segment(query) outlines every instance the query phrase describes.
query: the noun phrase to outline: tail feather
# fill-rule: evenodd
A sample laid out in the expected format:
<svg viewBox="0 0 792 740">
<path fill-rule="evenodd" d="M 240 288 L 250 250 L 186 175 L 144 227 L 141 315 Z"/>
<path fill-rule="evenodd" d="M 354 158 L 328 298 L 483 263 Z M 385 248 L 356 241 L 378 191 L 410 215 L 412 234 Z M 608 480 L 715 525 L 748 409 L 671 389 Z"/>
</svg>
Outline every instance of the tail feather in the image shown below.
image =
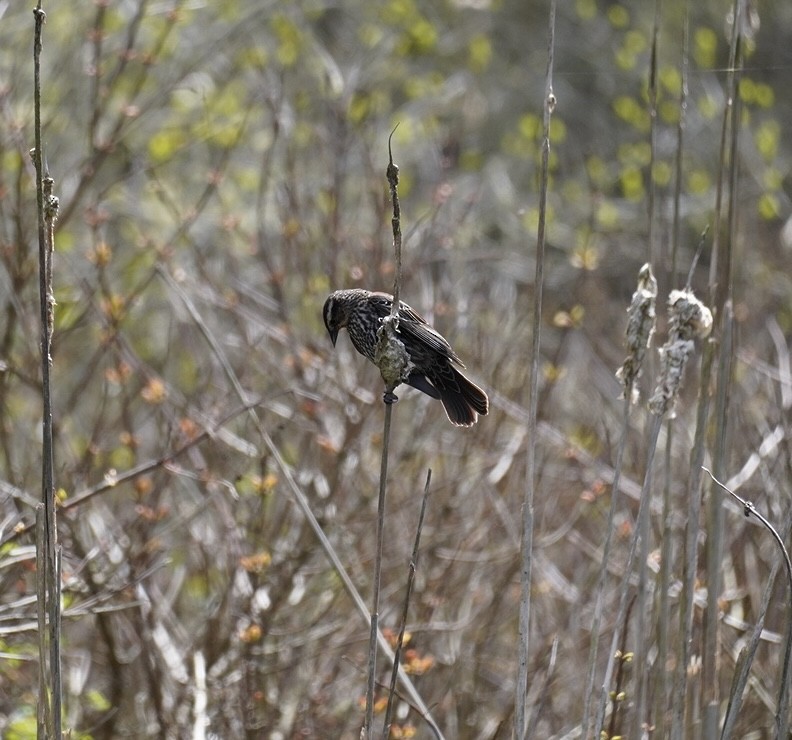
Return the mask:
<svg viewBox="0 0 792 740">
<path fill-rule="evenodd" d="M 450 421 L 454 424 L 460 426 L 471 426 L 477 421 L 477 415 L 486 415 L 488 411 L 488 398 L 485 392 L 471 381 L 455 368 L 451 368 L 453 372 L 453 382 L 449 382 L 438 388 L 444 408 Z"/>
<path fill-rule="evenodd" d="M 440 399 L 450 421 L 457 426 L 472 426 L 476 421 L 478 415 L 486 415 L 488 411 L 488 398 L 485 392 L 466 377 L 450 363 L 445 363 L 440 374 L 436 373 L 428 377 L 417 374 L 412 374 L 406 382 L 410 385 L 433 398 Z"/>
</svg>

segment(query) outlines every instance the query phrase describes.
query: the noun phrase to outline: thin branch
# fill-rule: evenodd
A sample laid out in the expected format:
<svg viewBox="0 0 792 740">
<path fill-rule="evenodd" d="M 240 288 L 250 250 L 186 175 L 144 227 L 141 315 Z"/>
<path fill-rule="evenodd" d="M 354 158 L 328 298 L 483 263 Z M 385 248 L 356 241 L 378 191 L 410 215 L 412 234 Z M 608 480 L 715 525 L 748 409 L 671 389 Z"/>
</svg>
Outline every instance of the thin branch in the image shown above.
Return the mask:
<svg viewBox="0 0 792 740">
<path fill-rule="evenodd" d="M 661 13 L 660 12 L 661 0 L 655 0 L 655 8 L 650 55 L 649 82 L 648 91 L 649 95 L 650 139 L 649 181 L 648 198 L 648 220 L 649 250 L 648 261 L 652 264 L 658 263 L 658 240 L 656 218 L 656 210 L 657 186 L 655 176 L 657 149 L 657 104 L 658 92 L 657 88 L 658 72 L 658 39 Z"/>
<path fill-rule="evenodd" d="M 538 700 L 533 712 L 526 734 L 526 738 L 534 738 L 544 709 L 550 694 L 550 686 L 554 675 L 557 658 L 559 639 L 558 635 L 555 635 L 552 642 L 548 664 L 541 690 L 540 689 Z"/>
<path fill-rule="evenodd" d="M 597 585 L 595 592 L 595 604 L 591 630 L 591 637 L 582 724 L 583 736 L 587 737 L 599 645 L 605 583 L 613 538 L 615 517 L 620 493 L 619 488 L 625 449 L 629 431 L 630 404 L 637 400 L 636 384 L 641 374 L 647 349 L 650 345 L 655 328 L 656 313 L 657 282 L 652 273 L 651 266 L 648 262 L 639 271 L 637 287 L 628 310 L 628 323 L 625 334 L 625 341 L 629 354 L 615 374 L 623 385 L 623 413 L 620 439 L 617 447 L 611 491 L 611 501 L 606 529 L 606 533 Z"/>
<path fill-rule="evenodd" d="M 364 731 L 366 738 L 371 738 L 373 730 L 373 712 L 376 671 L 377 637 L 379 630 L 379 608 L 386 499 L 389 444 L 393 405 L 397 400 L 394 390 L 403 380 L 409 361 L 404 345 L 398 338 L 398 318 L 401 275 L 401 258 L 402 238 L 400 224 L 400 207 L 398 195 L 398 168 L 393 161 L 391 144 L 394 128 L 388 139 L 389 162 L 386 171 L 392 202 L 392 231 L 396 265 L 393 298 L 390 315 L 382 320 L 382 325 L 377 331 L 378 341 L 374 359 L 379 368 L 385 383 L 384 401 L 385 409 L 377 514 L 377 520 L 368 666 L 368 674 Z"/>
<path fill-rule="evenodd" d="M 790 664 L 792 660 L 792 615 L 788 614 L 787 623 L 787 637 L 780 681 L 776 718 L 777 738 L 787 738 L 788 723 Z M 709 469 L 703 466 L 703 470 L 709 475 L 713 482 L 728 493 L 742 506 L 745 517 L 754 516 L 769 531 L 779 547 L 785 564 L 788 582 L 790 598 L 786 602 L 788 606 L 792 601 L 792 560 L 781 536 L 769 521 L 759 512 L 751 501 L 742 498 L 717 479 Z"/>
<path fill-rule="evenodd" d="M 371 738 L 373 734 L 373 713 L 376 673 L 377 639 L 379 632 L 379 605 L 384 534 L 385 507 L 386 501 L 386 487 L 388 464 L 388 453 L 393 403 L 385 400 L 385 408 L 384 425 L 377 513 L 376 546 L 373 585 L 372 606 L 370 616 L 370 638 L 368 660 L 368 676 L 366 698 L 366 710 L 364 730 L 366 738 Z"/>
<path fill-rule="evenodd" d="M 528 441 L 526 455 L 526 481 L 522 513 L 521 591 L 520 597 L 517 669 L 515 692 L 514 737 L 518 740 L 524 737 L 525 729 L 530 619 L 534 514 L 533 505 L 536 476 L 536 436 L 538 403 L 539 363 L 543 286 L 544 256 L 546 240 L 547 199 L 549 182 L 550 122 L 557 102 L 553 89 L 553 71 L 555 36 L 556 1 L 551 0 L 548 25 L 548 58 L 545 82 L 545 93 L 543 109 L 543 130 L 540 189 L 534 287 L 533 330 L 531 353 L 531 377 L 529 395 Z"/>
<path fill-rule="evenodd" d="M 637 517 L 638 523 L 634 530 L 624 568 L 624 574 L 620 588 L 619 608 L 617 614 L 600 695 L 595 727 L 594 737 L 599 737 L 604 721 L 606 702 L 610 694 L 610 684 L 613 673 L 615 661 L 619 655 L 618 646 L 627 630 L 628 613 L 630 606 L 628 600 L 630 580 L 638 543 L 643 533 L 641 524 L 648 516 L 651 494 L 651 473 L 662 423 L 662 415 L 653 415 L 651 420 L 647 450 L 646 468 Z"/>
<path fill-rule="evenodd" d="M 234 410 L 181 446 L 156 458 L 143 462 L 123 473 L 112 476 L 106 475 L 102 483 L 92 486 L 59 503 L 57 509 L 65 511 L 78 507 L 97 496 L 116 488 L 121 484 L 130 482 L 141 476 L 161 468 L 182 455 L 197 445 L 215 436 L 220 429 L 237 416 L 244 412 L 248 411 L 262 402 L 259 398 Z M 35 521 L 18 524 L 9 535 L 0 541 L 0 546 L 12 541 L 33 528 Z"/>
<path fill-rule="evenodd" d="M 398 127 L 398 122 L 389 135 L 388 144 L 389 161 L 386 171 L 386 176 L 389 186 L 392 204 L 392 229 L 395 258 L 395 273 L 393 295 L 393 304 L 391 310 L 391 317 L 397 317 L 400 299 L 402 262 L 402 237 L 400 225 L 400 205 L 398 193 L 398 167 L 393 161 L 391 144 L 393 135 Z"/>
<path fill-rule="evenodd" d="M 256 413 L 255 408 L 258 402 L 247 404 L 247 395 L 238 378 L 222 347 L 202 318 L 198 310 L 181 290 L 179 296 L 185 304 L 193 320 L 200 329 L 207 343 L 223 368 L 233 388 L 244 404 L 242 410 L 248 410 L 261 438 L 286 482 L 292 498 L 311 528 L 327 558 L 335 570 L 358 612 L 366 622 L 370 624 L 370 613 L 358 590 L 312 510 L 310 501 L 294 479 L 294 475 Z M 443 740 L 443 735 L 432 717 L 428 708 L 410 678 L 403 669 L 399 667 L 399 678 L 412 703 L 438 740 Z M 389 660 L 393 660 L 393 652 L 384 636 L 379 630 L 376 636 L 379 647 Z"/>
<path fill-rule="evenodd" d="M 671 284 L 677 284 L 678 255 L 681 231 L 681 203 L 683 172 L 684 135 L 686 126 L 688 93 L 689 63 L 689 28 L 690 24 L 688 0 L 685 0 L 683 28 L 683 39 L 681 56 L 680 73 L 679 115 L 677 123 L 677 137 L 675 153 L 675 173 L 673 199 L 673 212 L 671 262 Z"/>
<path fill-rule="evenodd" d="M 626 711 L 625 702 L 627 695 L 623 687 L 628 680 L 627 673 L 627 667 L 634 662 L 634 654 L 627 650 L 627 629 L 622 632 L 621 645 L 614 655 L 614 660 L 618 660 L 614 689 L 610 692 L 611 700 L 611 713 L 607 738 L 620 737 L 620 727 L 624 722 L 623 718 Z M 634 594 L 627 607 L 624 619 L 625 624 L 629 623 L 636 598 Z"/>
<path fill-rule="evenodd" d="M 358 611 L 366 622 L 370 622 L 370 613 L 361 595 L 310 507 L 310 502 L 295 480 L 290 467 L 285 462 L 280 452 L 262 426 L 260 430 L 264 442 L 278 468 L 283 475 L 294 500 L 312 528 L 321 546 L 337 573 Z M 403 668 L 399 667 L 399 677 L 409 697 L 438 740 L 443 740 L 443 735 L 432 717 L 429 709 Z M 377 637 L 379 647 L 391 662 L 394 658 L 393 652 L 383 634 L 379 631 Z"/>
<path fill-rule="evenodd" d="M 49 702 L 42 694 L 38 700 L 52 703 L 47 724 L 46 737 L 60 739 L 62 735 L 62 686 L 60 650 L 60 582 L 58 574 L 58 549 L 54 491 L 53 424 L 50 369 L 51 363 L 51 344 L 54 321 L 54 301 L 52 285 L 52 255 L 54 247 L 54 226 L 58 211 L 58 200 L 53 194 L 53 181 L 45 171 L 41 133 L 41 73 L 40 58 L 42 47 L 42 30 L 46 17 L 40 1 L 34 11 L 34 119 L 35 147 L 32 154 L 35 163 L 38 223 L 40 318 L 43 417 L 42 434 L 42 500 L 44 508 L 43 540 L 37 548 L 38 565 L 44 573 L 45 584 L 44 589 L 45 603 L 39 605 L 39 609 L 45 608 L 48 622 L 48 633 L 39 633 L 39 641 L 49 643 L 49 666 L 42 664 L 39 669 L 47 675 Z"/>
<path fill-rule="evenodd" d="M 629 428 L 629 413 L 630 401 L 629 392 L 624 399 L 621 432 L 614 464 L 614 479 L 611 488 L 611 500 L 606 528 L 606 532 L 595 595 L 594 615 L 592 621 L 587 673 L 584 696 L 583 715 L 581 725 L 583 738 L 588 737 L 588 730 L 590 722 L 591 704 L 594 694 L 593 690 L 596 670 L 600 638 L 600 627 L 602 619 L 605 584 L 613 538 L 615 517 L 619 499 L 619 485 Z"/>
<path fill-rule="evenodd" d="M 412 555 L 409 565 L 408 578 L 400 627 L 394 654 L 393 668 L 388 693 L 388 701 L 385 715 L 383 735 L 383 740 L 387 740 L 390 730 L 392 710 L 401 652 L 403 646 L 410 600 L 415 577 L 421 536 L 428 498 L 431 479 L 431 468 L 427 474 Z"/>
<path fill-rule="evenodd" d="M 39 655 L 39 701 L 37 709 L 37 730 L 39 738 L 45 738 L 52 724 L 52 709 L 50 699 L 48 667 L 47 643 L 44 637 L 47 633 L 46 626 L 46 568 L 36 568 L 37 620 Z M 36 546 L 37 556 L 45 547 L 45 516 L 43 503 L 38 503 L 36 509 Z"/>
<path fill-rule="evenodd" d="M 736 243 L 740 167 L 737 153 L 742 107 L 739 91 L 744 61 L 744 40 L 742 35 L 741 10 L 745 4 L 742 0 L 732 2 L 732 25 L 720 147 L 716 195 L 715 226 L 711 259 L 709 285 L 712 309 L 716 320 L 716 337 L 719 343 L 717 360 L 712 381 L 713 408 L 712 465 L 715 473 L 721 475 L 725 469 L 729 453 L 728 436 L 731 430 L 730 397 L 732 393 L 735 333 L 735 323 L 733 314 L 735 261 L 734 254 Z M 720 612 L 717 602 L 723 583 L 722 571 L 725 546 L 725 514 L 721 497 L 712 496 L 707 500 L 706 581 L 710 597 L 703 616 L 702 665 L 700 685 L 704 735 L 712 737 L 717 731 L 720 709 L 723 701 L 718 674 L 722 645 Z"/>
<path fill-rule="evenodd" d="M 715 353 L 714 342 L 708 342 L 704 348 L 698 394 L 697 415 L 693 445 L 690 455 L 690 474 L 685 495 L 688 505 L 684 546 L 684 573 L 681 604 L 680 634 L 676 670 L 672 695 L 672 712 L 670 737 L 681 740 L 688 675 L 688 665 L 692 652 L 693 634 L 694 596 L 698 564 L 698 554 L 699 524 L 702 496 L 701 483 L 698 471 L 705 454 L 705 440 L 710 408 L 710 397 L 708 386 Z"/>
</svg>

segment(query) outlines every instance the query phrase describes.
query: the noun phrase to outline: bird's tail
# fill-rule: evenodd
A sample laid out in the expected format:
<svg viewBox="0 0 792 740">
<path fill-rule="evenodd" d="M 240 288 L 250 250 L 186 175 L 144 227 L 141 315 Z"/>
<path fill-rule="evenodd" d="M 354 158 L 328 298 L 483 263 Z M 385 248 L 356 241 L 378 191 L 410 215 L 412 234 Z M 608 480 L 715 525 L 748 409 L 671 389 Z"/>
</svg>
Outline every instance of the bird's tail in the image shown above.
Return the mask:
<svg viewBox="0 0 792 740">
<path fill-rule="evenodd" d="M 472 426 L 476 421 L 478 415 L 486 415 L 488 411 L 488 398 L 486 393 L 456 369 L 452 367 L 453 381 L 443 383 L 443 387 L 437 387 L 445 410 L 450 421 L 454 424 L 460 426 Z"/>
</svg>

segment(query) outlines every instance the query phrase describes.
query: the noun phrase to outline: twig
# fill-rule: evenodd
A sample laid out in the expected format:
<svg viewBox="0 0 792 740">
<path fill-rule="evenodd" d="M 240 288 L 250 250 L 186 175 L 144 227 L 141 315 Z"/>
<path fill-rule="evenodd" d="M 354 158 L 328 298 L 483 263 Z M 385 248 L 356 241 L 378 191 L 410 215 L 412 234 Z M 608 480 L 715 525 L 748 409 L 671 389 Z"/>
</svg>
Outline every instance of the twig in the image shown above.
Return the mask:
<svg viewBox="0 0 792 740">
<path fill-rule="evenodd" d="M 557 658 L 559 638 L 556 634 L 553 639 L 547 668 L 542 687 L 540 691 L 537 703 L 532 714 L 531 719 L 526 732 L 526 738 L 533 738 L 535 734 L 550 692 L 549 689 L 554 674 Z"/>
<path fill-rule="evenodd" d="M 698 394 L 697 413 L 694 439 L 690 460 L 690 474 L 685 495 L 688 504 L 684 546 L 684 571 L 676 671 L 672 691 L 672 711 L 670 737 L 681 740 L 684 716 L 688 674 L 688 666 L 692 652 L 695 585 L 698 571 L 698 550 L 699 528 L 702 494 L 699 471 L 705 455 L 705 441 L 710 410 L 710 395 L 708 389 L 715 352 L 715 342 L 708 342 L 704 348 Z"/>
<path fill-rule="evenodd" d="M 52 724 L 52 709 L 50 700 L 49 679 L 47 668 L 48 663 L 46 633 L 46 613 L 45 609 L 47 584 L 46 579 L 46 568 L 36 568 L 36 575 L 38 644 L 39 648 L 39 701 L 37 709 L 37 716 L 38 738 L 45 738 Z M 38 503 L 36 507 L 36 516 L 35 520 L 36 532 L 36 548 L 37 556 L 45 547 L 45 516 L 43 503 Z"/>
<path fill-rule="evenodd" d="M 777 576 L 781 566 L 781 560 L 777 559 L 774 563 L 767 580 L 757 614 L 755 624 L 750 636 L 741 649 L 736 660 L 729 693 L 727 705 L 720 736 L 721 740 L 732 740 L 741 705 L 755 655 L 763 634 L 766 615 L 770 604 Z"/>
<path fill-rule="evenodd" d="M 182 455 L 198 444 L 211 438 L 226 424 L 241 413 L 248 411 L 262 402 L 259 398 L 234 410 L 218 421 L 210 428 L 205 430 L 180 447 L 156 458 L 144 462 L 120 474 L 113 476 L 106 475 L 103 482 L 86 489 L 58 504 L 57 509 L 64 511 L 78 507 L 93 498 L 152 471 L 161 468 Z M 18 524 L 9 535 L 0 542 L 1 546 L 15 539 L 30 530 L 34 525 L 35 521 Z"/>
<path fill-rule="evenodd" d="M 623 688 L 626 681 L 626 666 L 634 662 L 634 654 L 627 650 L 627 630 L 625 629 L 622 634 L 621 646 L 614 655 L 614 659 L 618 661 L 614 690 L 611 693 L 611 713 L 607 737 L 617 737 L 621 735 L 620 728 L 623 712 L 620 712 L 625 706 L 626 693 Z M 637 596 L 633 596 L 627 608 L 624 620 L 625 624 L 629 623 L 631 612 Z"/>
<path fill-rule="evenodd" d="M 648 523 L 651 489 L 651 480 L 655 454 L 663 416 L 672 415 L 679 392 L 686 365 L 695 347 L 694 338 L 707 336 L 711 328 L 712 318 L 709 309 L 701 303 L 691 291 L 674 290 L 670 293 L 668 301 L 669 319 L 669 334 L 666 342 L 660 350 L 661 360 L 661 370 L 654 392 L 649 401 L 649 409 L 652 413 L 647 451 L 647 459 L 638 514 L 638 524 L 633 534 L 621 588 L 620 605 L 604 680 L 595 729 L 595 737 L 601 731 L 604 714 L 604 707 L 620 630 L 626 629 L 626 600 L 630 575 L 638 541 L 641 540 L 641 582 L 645 583 L 645 566 L 649 530 Z M 637 664 L 642 665 L 645 647 L 640 634 L 643 625 L 639 624 L 639 637 L 636 641 Z M 638 708 L 635 715 L 637 725 L 641 722 L 641 703 L 639 690 Z M 639 620 L 643 607 L 642 596 L 639 590 Z"/>
<path fill-rule="evenodd" d="M 619 499 L 619 484 L 621 476 L 629 426 L 630 389 L 624 398 L 621 432 L 614 463 L 614 479 L 611 488 L 611 500 L 606 528 L 606 535 L 595 594 L 594 614 L 592 621 L 584 704 L 583 715 L 581 725 L 583 738 L 587 738 L 590 720 L 591 704 L 594 695 L 593 691 L 600 638 L 600 627 L 602 619 L 605 584 L 613 539 L 615 516 Z"/>
<path fill-rule="evenodd" d="M 376 671 L 377 637 L 379 630 L 379 605 L 386 499 L 389 444 L 393 404 L 398 400 L 393 391 L 403 381 L 409 361 L 404 345 L 398 338 L 398 318 L 401 275 L 401 251 L 402 241 L 400 225 L 400 208 L 398 194 L 398 168 L 393 161 L 391 143 L 394 129 L 388 138 L 389 161 L 386 171 L 392 202 L 392 228 L 396 265 L 393 298 L 390 315 L 382 320 L 382 326 L 377 330 L 378 340 L 374 361 L 379 368 L 385 384 L 384 396 L 385 410 L 377 514 L 376 544 L 372 600 L 364 733 L 366 738 L 371 738 L 373 729 L 373 712 Z"/>
<path fill-rule="evenodd" d="M 659 257 L 658 252 L 656 214 L 655 208 L 657 189 L 655 178 L 655 172 L 657 152 L 657 103 L 658 93 L 657 89 L 658 71 L 658 40 L 660 21 L 660 0 L 655 0 L 655 8 L 650 55 L 649 81 L 648 92 L 649 98 L 648 105 L 650 121 L 650 151 L 648 201 L 648 233 L 649 250 L 648 261 L 653 264 L 657 263 Z"/>
<path fill-rule="evenodd" d="M 416 703 L 414 689 L 410 689 L 408 677 L 405 682 L 406 674 L 401 666 L 399 666 L 399 674 L 402 682 L 408 690 L 406 694 L 396 689 L 395 693 L 402 702 L 406 703 L 409 707 L 426 721 L 433 735 L 436 740 L 444 740 L 444 737 L 437 726 L 432 719 L 420 698 Z M 394 656 L 386 639 L 381 634 L 380 639 L 380 646 L 391 660 Z M 353 669 L 362 674 L 365 674 L 365 669 L 347 658 L 348 657 L 341 658 L 348 663 Z M 390 687 L 383 682 L 377 680 L 376 687 L 387 690 Z M 364 605 L 364 613 L 367 620 L 368 618 L 368 612 Z"/>
<path fill-rule="evenodd" d="M 44 604 L 39 604 L 39 609 L 45 608 L 48 621 L 48 632 L 39 634 L 39 641 L 49 643 L 49 666 L 42 664 L 40 670 L 46 672 L 51 709 L 47 724 L 47 737 L 59 740 L 62 735 L 62 685 L 60 651 L 60 581 L 58 575 L 58 551 L 54 488 L 53 429 L 50 369 L 54 303 L 52 283 L 52 255 L 54 247 L 54 226 L 58 210 L 58 200 L 53 194 L 53 181 L 45 171 L 41 135 L 41 75 L 40 58 L 42 47 L 42 30 L 46 17 L 39 1 L 34 11 L 34 117 L 35 147 L 32 154 L 35 163 L 38 222 L 40 318 L 43 417 L 42 440 L 42 500 L 44 507 L 43 541 L 38 549 L 38 567 L 45 573 Z M 39 701 L 47 701 L 42 693 Z"/>
<path fill-rule="evenodd" d="M 631 607 L 628 603 L 629 588 L 632 569 L 639 540 L 643 534 L 642 522 L 648 517 L 651 495 L 651 473 L 662 423 L 662 415 L 653 415 L 651 420 L 647 453 L 646 471 L 642 488 L 637 518 L 638 523 L 633 533 L 624 569 L 624 574 L 620 588 L 619 610 L 617 614 L 600 695 L 600 699 L 596 719 L 594 737 L 599 737 L 603 725 L 606 702 L 610 692 L 609 687 L 614 667 L 614 663 L 618 655 L 617 648 L 627 628 L 628 615 Z"/>
<path fill-rule="evenodd" d="M 686 125 L 686 119 L 688 95 L 689 61 L 689 28 L 690 24 L 688 0 L 685 0 L 682 50 L 681 54 L 680 75 L 679 115 L 677 123 L 677 137 L 675 153 L 675 173 L 673 197 L 673 219 L 671 235 L 672 240 L 671 257 L 671 284 L 677 284 L 678 257 L 681 229 L 681 198 L 682 192 L 684 136 Z"/>
<path fill-rule="evenodd" d="M 787 623 L 787 636 L 779 688 L 778 702 L 776 716 L 776 738 L 787 738 L 789 698 L 790 663 L 792 659 L 792 614 L 788 614 Z M 742 498 L 717 479 L 709 469 L 703 466 L 703 470 L 709 475 L 713 482 L 732 496 L 743 508 L 744 515 L 748 517 L 755 516 L 774 538 L 781 551 L 785 565 L 790 593 L 790 599 L 786 604 L 792 603 L 792 563 L 782 537 L 769 521 L 759 512 L 751 501 Z"/>
<path fill-rule="evenodd" d="M 386 171 L 386 176 L 389 186 L 392 203 L 392 229 L 395 258 L 395 273 L 393 295 L 393 304 L 391 310 L 391 316 L 397 316 L 400 299 L 402 260 L 402 237 L 400 225 L 400 205 L 398 193 L 399 169 L 393 162 L 391 143 L 393 135 L 398 127 L 398 122 L 389 135 L 388 144 L 389 161 Z"/>
<path fill-rule="evenodd" d="M 370 613 L 364 601 L 312 510 L 310 502 L 295 480 L 291 470 L 255 412 L 255 407 L 260 402 L 246 403 L 247 395 L 219 343 L 200 315 L 196 307 L 190 302 L 185 302 L 193 320 L 199 327 L 209 346 L 223 368 L 232 386 L 244 405 L 241 409 L 233 413 L 233 417 L 244 410 L 248 410 L 262 440 L 283 477 L 294 502 L 305 518 L 359 613 L 366 622 L 370 624 Z M 403 669 L 399 667 L 399 678 L 409 698 L 438 740 L 443 740 L 443 735 L 431 715 L 430 711 L 410 678 Z M 393 653 L 385 637 L 378 631 L 376 635 L 379 647 L 389 660 L 393 660 Z M 183 301 L 187 296 L 182 291 L 178 294 Z M 181 454 L 185 448 L 173 454 Z M 211 435 L 211 431 L 204 434 Z"/>
<path fill-rule="evenodd" d="M 714 229 L 709 280 L 710 302 L 717 321 L 716 336 L 719 342 L 719 353 L 715 367 L 713 416 L 712 467 L 719 476 L 725 470 L 728 453 L 727 436 L 731 429 L 730 397 L 733 379 L 733 360 L 735 323 L 733 315 L 734 247 L 736 241 L 740 170 L 737 151 L 742 112 L 739 92 L 744 60 L 743 24 L 738 20 L 745 5 L 744 0 L 735 0 L 732 4 L 732 24 L 720 146 L 714 218 Z M 703 617 L 703 628 L 701 686 L 701 706 L 703 710 L 703 734 L 711 737 L 717 732 L 719 709 L 722 702 L 718 672 L 722 640 L 720 636 L 721 622 L 717 599 L 722 586 L 725 516 L 721 498 L 713 496 L 707 502 L 706 578 L 708 592 L 711 596 Z"/>
<path fill-rule="evenodd" d="M 718 673 L 721 660 L 722 640 L 720 633 L 722 625 L 721 610 L 718 601 L 723 585 L 723 567 L 725 543 L 725 510 L 720 496 L 710 496 L 707 501 L 706 576 L 708 599 L 703 620 L 703 632 L 701 684 L 703 691 L 701 704 L 703 711 L 705 736 L 712 737 L 717 732 L 721 704 L 723 700 Z M 712 465 L 715 471 L 724 471 L 728 462 L 730 447 L 727 436 L 731 428 L 730 418 L 732 406 L 730 399 L 732 384 L 735 335 L 735 325 L 731 299 L 716 307 L 719 318 L 718 354 L 714 371 L 714 391 L 712 419 L 713 434 L 712 443 Z"/>
<path fill-rule="evenodd" d="M 648 262 L 639 271 L 637 287 L 628 310 L 628 323 L 626 331 L 626 344 L 629 354 L 615 375 L 622 383 L 624 404 L 621 431 L 614 464 L 614 476 L 611 488 L 611 502 L 606 529 L 606 534 L 596 591 L 594 613 L 591 630 L 591 637 L 582 724 L 583 736 L 587 738 L 599 643 L 605 583 L 613 537 L 615 516 L 619 497 L 619 485 L 629 428 L 629 412 L 631 403 L 637 399 L 636 383 L 641 374 L 646 351 L 654 334 L 656 313 L 657 282 L 652 273 L 651 266 Z"/>
<path fill-rule="evenodd" d="M 420 541 L 429 493 L 429 487 L 431 480 L 431 472 L 429 468 L 426 479 L 413 550 L 409 565 L 408 578 L 400 627 L 394 656 L 393 667 L 388 694 L 388 701 L 385 715 L 383 735 L 383 740 L 387 740 L 390 731 L 392 708 L 400 660 L 400 656 L 404 641 L 410 599 L 416 571 Z"/>
<path fill-rule="evenodd" d="M 365 738 L 371 738 L 373 731 L 373 712 L 376 672 L 377 638 L 379 631 L 379 603 L 383 545 L 386 496 L 386 487 L 388 463 L 388 452 L 393 402 L 388 402 L 386 396 L 385 405 L 384 427 L 377 514 L 376 548 L 373 584 L 372 606 L 370 616 L 370 636 L 368 660 L 368 676 L 366 698 L 366 711 L 364 728 Z"/>
<path fill-rule="evenodd" d="M 555 34 L 556 0 L 551 0 L 548 25 L 548 58 L 545 82 L 541 176 L 534 287 L 533 330 L 531 353 L 531 378 L 529 392 L 528 442 L 526 453 L 526 481 L 522 512 L 521 583 L 518 638 L 517 675 L 515 685 L 515 707 L 513 736 L 518 740 L 524 737 L 525 728 L 531 598 L 532 562 L 534 515 L 533 505 L 536 476 L 536 454 L 539 366 L 543 286 L 544 257 L 546 238 L 547 197 L 549 182 L 550 121 L 557 102 L 553 89 L 553 69 Z"/>
</svg>

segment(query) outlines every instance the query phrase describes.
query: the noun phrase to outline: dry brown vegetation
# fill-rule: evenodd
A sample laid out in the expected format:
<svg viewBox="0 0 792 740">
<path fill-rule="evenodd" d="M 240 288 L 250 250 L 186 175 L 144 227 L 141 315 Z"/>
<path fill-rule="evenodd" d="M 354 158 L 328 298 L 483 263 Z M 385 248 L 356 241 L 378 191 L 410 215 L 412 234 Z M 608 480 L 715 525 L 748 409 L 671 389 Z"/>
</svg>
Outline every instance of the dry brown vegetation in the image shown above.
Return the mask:
<svg viewBox="0 0 792 740">
<path fill-rule="evenodd" d="M 718 737 L 738 657 L 767 603 L 764 627 L 731 737 L 773 738 L 784 647 L 792 615 L 777 543 L 693 465 L 696 450 L 724 481 L 745 470 L 739 487 L 789 543 L 791 462 L 789 338 L 792 328 L 788 127 L 792 118 L 787 90 L 792 9 L 780 1 L 740 13 L 745 73 L 729 76 L 730 7 L 711 1 L 692 8 L 684 141 L 676 138 L 682 88 L 684 4 L 665 2 L 659 17 L 656 126 L 652 137 L 648 85 L 654 10 L 587 0 L 562 5 L 556 27 L 554 115 L 536 439 L 526 436 L 547 7 L 525 2 L 372 3 L 202 4 L 139 1 L 47 8 L 43 55 L 43 148 L 60 202 L 54 269 L 56 306 L 52 373 L 59 537 L 63 550 L 63 722 L 73 738 L 353 738 L 363 722 L 368 626 L 327 554 L 333 551 L 367 604 L 370 591 L 383 420 L 382 379 L 343 336 L 334 352 L 322 326 L 321 305 L 331 288 L 392 289 L 393 268 L 386 173 L 388 132 L 402 173 L 403 297 L 445 335 L 490 394 L 491 412 L 469 431 L 451 427 L 437 402 L 402 387 L 393 415 L 380 623 L 389 636 L 397 631 L 426 473 L 433 475 L 402 662 L 445 738 L 510 738 L 514 715 L 522 503 L 526 486 L 526 445 L 537 444 L 527 712 L 534 738 L 578 737 L 588 694 L 593 722 L 615 627 L 627 628 L 618 646 L 641 660 L 619 660 L 606 687 L 605 736 L 668 737 L 678 712 L 685 737 Z M 33 520 L 41 484 L 41 392 L 32 108 L 30 8 L 0 4 L 0 734 L 9 739 L 35 737 L 38 678 Z M 697 338 L 674 419 L 662 424 L 646 504 L 648 528 L 628 592 L 627 618 L 619 622 L 619 597 L 646 471 L 651 414 L 645 408 L 660 364 L 652 347 L 626 427 L 615 372 L 624 359 L 625 314 L 641 265 L 650 260 L 659 281 L 657 347 L 667 339 L 667 294 L 684 286 L 703 228 L 710 224 L 691 287 L 716 313 L 712 341 Z M 626 439 L 604 587 L 598 587 L 619 441 Z M 432 736 L 421 714 L 399 700 L 392 737 Z M 701 503 L 695 568 L 686 551 L 692 483 Z M 596 597 L 603 607 L 593 691 L 586 688 Z M 685 584 L 695 587 L 691 644 L 684 648 Z M 737 85 L 736 122 L 720 146 L 730 84 Z M 674 219 L 676 160 L 681 145 L 679 226 Z M 696 438 L 701 398 L 711 398 L 710 416 Z M 714 352 L 712 372 L 700 380 L 704 351 Z M 381 655 L 379 680 L 386 684 L 390 667 Z"/>
</svg>

